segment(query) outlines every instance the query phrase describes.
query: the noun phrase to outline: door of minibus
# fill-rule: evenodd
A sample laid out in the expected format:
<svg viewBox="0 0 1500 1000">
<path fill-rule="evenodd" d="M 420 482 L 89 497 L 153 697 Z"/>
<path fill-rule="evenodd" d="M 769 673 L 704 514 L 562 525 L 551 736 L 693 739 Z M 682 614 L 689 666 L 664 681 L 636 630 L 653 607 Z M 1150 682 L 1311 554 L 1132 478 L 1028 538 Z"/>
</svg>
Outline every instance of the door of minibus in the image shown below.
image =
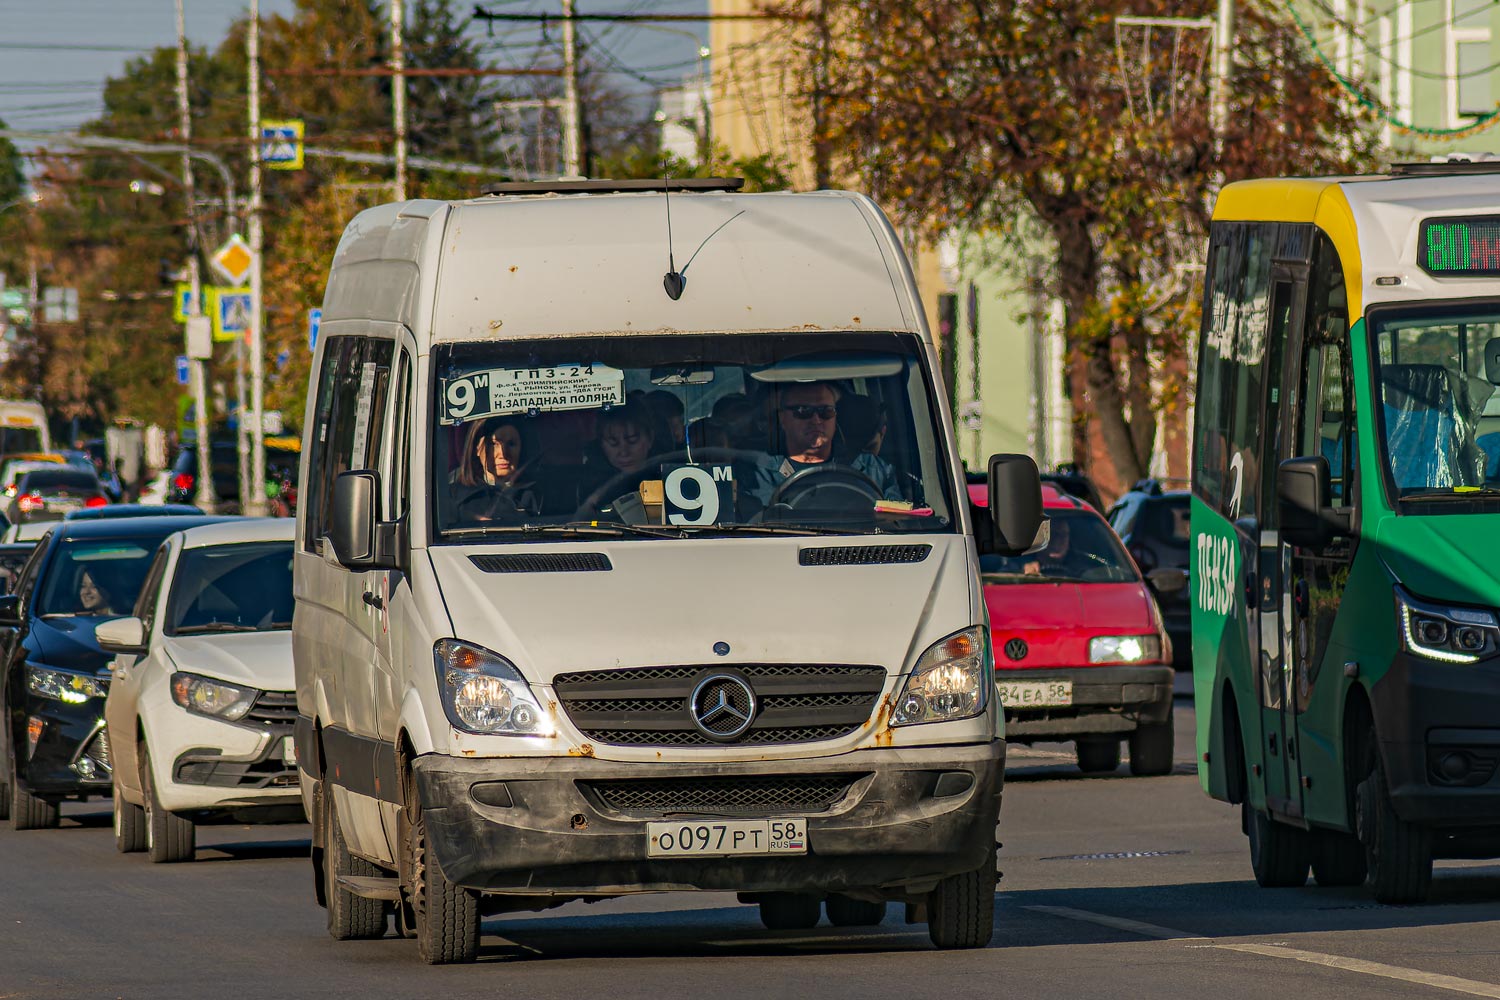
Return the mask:
<svg viewBox="0 0 1500 1000">
<path fill-rule="evenodd" d="M 1297 745 L 1298 693 L 1292 679 L 1293 658 L 1292 547 L 1281 539 L 1275 477 L 1281 460 L 1296 457 L 1302 332 L 1310 267 L 1303 261 L 1275 260 L 1271 270 L 1270 309 L 1266 399 L 1260 440 L 1261 464 L 1261 512 L 1258 584 L 1260 647 L 1259 693 L 1262 737 L 1258 755 L 1266 805 L 1271 814 L 1301 822 L 1303 817 L 1301 772 Z"/>
</svg>

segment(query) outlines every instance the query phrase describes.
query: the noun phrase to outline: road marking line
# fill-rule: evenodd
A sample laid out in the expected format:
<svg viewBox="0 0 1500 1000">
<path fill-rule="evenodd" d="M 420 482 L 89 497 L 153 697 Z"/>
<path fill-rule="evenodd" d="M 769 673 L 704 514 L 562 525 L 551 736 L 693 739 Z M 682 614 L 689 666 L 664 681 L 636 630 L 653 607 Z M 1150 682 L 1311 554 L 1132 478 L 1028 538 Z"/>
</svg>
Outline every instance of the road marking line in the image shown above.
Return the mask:
<svg viewBox="0 0 1500 1000">
<path fill-rule="evenodd" d="M 1022 908 L 1032 911 L 1131 932 L 1142 936 L 1165 940 L 1209 940 L 1207 937 L 1139 921 L 1065 907 L 1040 905 L 1030 905 Z"/>
<path fill-rule="evenodd" d="M 1494 984 L 1360 960 L 1284 947 L 1250 944 L 1223 944 L 1214 946 L 1221 949 L 1292 960 L 1432 987 L 1479 997 L 1500 998 L 1500 987 Z"/>
<path fill-rule="evenodd" d="M 1221 943 L 1188 947 L 1228 950 L 1295 961 L 1438 988 L 1474 996 L 1500 999 L 1500 985 L 1378 963 L 1292 948 L 1282 944 Z M 1162 940 L 1193 941 L 1208 941 L 1207 937 L 1144 922 L 1066 907 L 1033 905 L 1022 907 L 1027 910 L 1131 932 L 1146 937 Z"/>
</svg>

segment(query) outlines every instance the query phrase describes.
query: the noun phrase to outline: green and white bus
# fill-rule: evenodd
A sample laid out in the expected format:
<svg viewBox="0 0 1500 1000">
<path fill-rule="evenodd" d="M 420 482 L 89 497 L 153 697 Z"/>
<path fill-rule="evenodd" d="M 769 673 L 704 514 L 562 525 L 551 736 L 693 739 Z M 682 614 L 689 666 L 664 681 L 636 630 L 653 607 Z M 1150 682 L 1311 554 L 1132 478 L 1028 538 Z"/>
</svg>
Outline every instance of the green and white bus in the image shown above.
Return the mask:
<svg viewBox="0 0 1500 1000">
<path fill-rule="evenodd" d="M 1310 869 L 1319 886 L 1367 883 L 1381 902 L 1418 902 L 1430 891 L 1433 858 L 1500 857 L 1500 394 L 1500 175 L 1493 164 L 1408 164 L 1380 177 L 1261 180 L 1228 185 L 1217 200 L 1211 231 L 1199 356 L 1192 513 L 1191 596 L 1199 776 L 1210 796 L 1240 805 L 1255 875 L 1261 886 L 1303 885 Z"/>
</svg>

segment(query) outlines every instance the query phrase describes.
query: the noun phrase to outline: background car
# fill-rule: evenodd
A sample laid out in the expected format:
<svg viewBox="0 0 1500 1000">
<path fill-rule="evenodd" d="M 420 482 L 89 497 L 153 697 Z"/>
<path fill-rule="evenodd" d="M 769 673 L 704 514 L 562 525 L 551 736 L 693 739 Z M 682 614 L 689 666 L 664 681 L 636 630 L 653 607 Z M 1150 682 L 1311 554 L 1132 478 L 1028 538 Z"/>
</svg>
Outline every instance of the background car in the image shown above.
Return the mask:
<svg viewBox="0 0 1500 1000">
<path fill-rule="evenodd" d="M 296 485 L 301 451 L 267 444 L 266 450 L 266 492 L 274 513 L 280 516 L 293 516 L 296 510 Z M 214 440 L 211 445 L 211 476 L 214 493 L 221 510 L 238 511 L 240 505 L 239 457 L 237 441 L 231 440 Z M 179 450 L 170 472 L 165 500 L 171 503 L 191 503 L 195 501 L 198 466 L 196 446 L 189 444 Z"/>
<path fill-rule="evenodd" d="M 1189 524 L 1190 494 L 1186 489 L 1167 489 L 1162 480 L 1148 479 L 1139 482 L 1110 508 L 1108 516 L 1111 525 L 1149 581 L 1165 578 L 1158 570 L 1180 572 L 1187 580 L 1191 535 Z M 1191 608 L 1186 584 L 1177 589 L 1157 590 L 1158 601 L 1173 645 L 1173 664 L 1179 670 L 1191 670 Z"/>
<path fill-rule="evenodd" d="M 1050 472 L 1040 472 L 1041 481 L 1056 488 L 1058 492 L 1079 498 L 1102 514 L 1105 509 L 1101 495 L 1093 481 L 1070 464 L 1065 464 Z M 987 484 L 988 470 L 966 471 L 966 483 L 971 486 Z"/>
<path fill-rule="evenodd" d="M 96 644 L 95 629 L 102 622 L 131 613 L 157 549 L 168 534 L 206 521 L 201 516 L 122 519 L 90 522 L 54 522 L 22 570 L 16 593 L 0 597 L 0 648 L 4 666 L 4 705 L 8 721 L 0 747 L 5 760 L 0 779 L 6 787 L 1 799 L 15 829 L 56 827 L 62 799 L 110 792 L 112 758 L 102 716 L 108 685 L 108 656 Z M 106 598 L 92 608 L 85 606 L 84 583 Z"/>
<path fill-rule="evenodd" d="M 0 464 L 0 487 L 8 498 L 15 496 L 18 478 L 25 472 L 34 469 L 66 464 L 59 455 L 37 454 L 26 457 L 13 457 Z"/>
<path fill-rule="evenodd" d="M 154 863 L 193 859 L 197 823 L 227 815 L 237 821 L 304 821 L 292 734 L 296 714 L 291 642 L 293 520 L 256 518 L 201 525 L 170 534 L 158 551 L 134 615 L 106 622 L 96 632 L 102 648 L 116 653 L 104 712 L 113 756 L 113 792 L 117 848 L 123 853 L 148 851 Z"/>
<path fill-rule="evenodd" d="M 1086 772 L 1110 772 L 1119 767 L 1121 740 L 1129 741 L 1131 773 L 1162 776 L 1172 769 L 1174 742 L 1172 719 L 1173 675 L 1168 641 L 1157 605 L 1135 565 L 1103 517 L 1083 501 L 1044 484 L 1044 509 L 1049 521 L 1050 539 L 1040 550 L 1014 557 L 981 555 L 981 582 L 990 620 L 996 678 L 1005 715 L 1005 736 L 1010 742 L 1075 741 L 1079 768 Z M 969 486 L 971 500 L 983 502 L 984 487 Z"/>
<path fill-rule="evenodd" d="M 16 481 L 16 493 L 10 499 L 6 514 L 12 523 L 61 519 L 67 512 L 88 507 L 103 507 L 110 502 L 93 470 L 61 464 L 34 468 L 22 472 Z"/>
<path fill-rule="evenodd" d="M 63 520 L 69 521 L 135 517 L 184 516 L 202 516 L 206 512 L 191 504 L 169 504 L 113 503 L 107 505 L 83 508 L 69 511 L 64 515 Z"/>
</svg>

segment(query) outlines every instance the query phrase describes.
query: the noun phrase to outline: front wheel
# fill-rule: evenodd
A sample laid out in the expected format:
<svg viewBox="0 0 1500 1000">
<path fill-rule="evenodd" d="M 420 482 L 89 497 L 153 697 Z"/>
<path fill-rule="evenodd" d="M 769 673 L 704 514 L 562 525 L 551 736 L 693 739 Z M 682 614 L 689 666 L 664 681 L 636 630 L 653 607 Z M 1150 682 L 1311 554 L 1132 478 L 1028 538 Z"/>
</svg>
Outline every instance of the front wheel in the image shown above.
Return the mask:
<svg viewBox="0 0 1500 1000">
<path fill-rule="evenodd" d="M 1131 774 L 1138 776 L 1159 776 L 1168 774 L 1172 771 L 1174 750 L 1174 728 L 1170 715 L 1165 723 L 1139 726 L 1129 737 L 1129 763 Z"/>
<path fill-rule="evenodd" d="M 1367 873 L 1366 880 L 1377 902 L 1392 904 L 1423 902 L 1430 889 L 1432 874 L 1432 844 L 1430 830 L 1401 820 L 1395 813 L 1378 753 L 1374 754 L 1373 768 L 1356 789 L 1356 826 L 1358 839 L 1363 846 Z M 1373 731 L 1367 746 L 1377 747 Z"/>
<path fill-rule="evenodd" d="M 948 877 L 940 881 L 928 899 L 928 927 L 930 940 L 937 948 L 947 950 L 980 948 L 986 946 L 993 937 L 995 893 L 997 879 L 995 849 L 991 848 L 984 863 L 978 870 Z"/>
<path fill-rule="evenodd" d="M 121 853 L 137 853 L 147 849 L 147 827 L 144 808 L 127 802 L 123 797 L 117 780 L 112 790 L 114 832 L 117 851 Z"/>
<path fill-rule="evenodd" d="M 144 801 L 144 824 L 146 832 L 146 848 L 153 863 L 172 863 L 194 860 L 196 828 L 193 822 L 170 812 L 162 807 L 155 791 L 150 755 L 143 743 L 140 749 L 141 782 Z"/>
<path fill-rule="evenodd" d="M 1311 847 L 1308 834 L 1303 830 L 1277 821 L 1265 812 L 1253 808 L 1247 800 L 1242 803 L 1242 817 L 1249 840 L 1252 867 L 1257 883 L 1264 888 L 1280 888 L 1302 886 L 1306 882 L 1311 861 Z"/>
<path fill-rule="evenodd" d="M 47 829 L 59 827 L 60 809 L 58 804 L 30 794 L 22 786 L 16 771 L 14 759 L 12 759 L 9 784 L 10 794 L 9 812 L 13 830 Z"/>
<path fill-rule="evenodd" d="M 481 927 L 477 893 L 453 883 L 446 878 L 432 854 L 426 828 L 425 813 L 412 790 L 405 811 L 411 866 L 411 882 L 407 890 L 419 955 L 428 965 L 471 963 L 477 958 Z"/>
</svg>

